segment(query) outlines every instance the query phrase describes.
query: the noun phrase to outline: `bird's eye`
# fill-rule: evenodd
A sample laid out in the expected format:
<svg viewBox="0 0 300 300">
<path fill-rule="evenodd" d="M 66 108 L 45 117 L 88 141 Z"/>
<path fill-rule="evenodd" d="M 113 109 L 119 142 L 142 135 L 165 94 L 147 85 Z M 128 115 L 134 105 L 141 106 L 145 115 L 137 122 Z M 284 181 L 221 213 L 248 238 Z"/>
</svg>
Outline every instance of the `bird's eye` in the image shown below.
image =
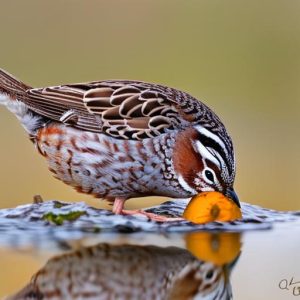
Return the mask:
<svg viewBox="0 0 300 300">
<path fill-rule="evenodd" d="M 214 173 L 213 171 L 209 169 L 205 169 L 204 172 L 204 179 L 208 179 L 206 180 L 212 183 L 214 182 Z"/>
</svg>

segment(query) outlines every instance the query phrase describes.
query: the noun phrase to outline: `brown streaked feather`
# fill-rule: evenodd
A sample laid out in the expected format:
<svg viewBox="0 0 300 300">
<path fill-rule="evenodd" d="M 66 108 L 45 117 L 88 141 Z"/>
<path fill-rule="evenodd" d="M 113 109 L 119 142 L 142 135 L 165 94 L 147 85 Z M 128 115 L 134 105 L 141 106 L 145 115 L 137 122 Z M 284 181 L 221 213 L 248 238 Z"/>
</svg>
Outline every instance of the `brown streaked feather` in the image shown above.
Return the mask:
<svg viewBox="0 0 300 300">
<path fill-rule="evenodd" d="M 3 93 L 9 95 L 11 99 L 15 100 L 17 99 L 21 101 L 23 101 L 26 96 L 26 90 L 31 89 L 31 87 L 25 84 L 7 72 L 1 69 L 0 70 L 0 94 Z"/>
<path fill-rule="evenodd" d="M 223 125 L 217 116 L 204 104 L 186 93 L 164 86 L 137 81 L 111 80 L 78 84 L 32 89 L 27 90 L 28 97 L 23 101 L 29 106 L 31 110 L 57 122 L 61 122 L 79 129 L 106 134 L 120 139 L 141 139 L 150 138 L 171 130 L 180 130 L 196 124 L 203 124 L 207 128 L 211 127 L 211 131 L 225 131 Z"/>
</svg>

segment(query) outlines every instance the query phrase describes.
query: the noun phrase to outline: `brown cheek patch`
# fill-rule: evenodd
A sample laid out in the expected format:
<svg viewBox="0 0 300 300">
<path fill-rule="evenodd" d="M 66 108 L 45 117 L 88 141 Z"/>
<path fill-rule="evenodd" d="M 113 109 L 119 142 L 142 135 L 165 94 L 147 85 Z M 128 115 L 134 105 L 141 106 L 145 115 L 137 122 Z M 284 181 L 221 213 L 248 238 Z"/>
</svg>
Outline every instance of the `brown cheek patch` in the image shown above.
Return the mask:
<svg viewBox="0 0 300 300">
<path fill-rule="evenodd" d="M 186 130 L 179 133 L 176 139 L 175 145 L 173 153 L 173 160 L 174 168 L 176 173 L 182 175 L 183 179 L 192 187 L 195 188 L 194 180 L 196 176 L 196 173 L 200 172 L 203 168 L 203 164 L 199 154 L 195 151 L 193 146 L 192 141 L 197 139 L 197 132 L 194 128 L 190 128 Z"/>
</svg>

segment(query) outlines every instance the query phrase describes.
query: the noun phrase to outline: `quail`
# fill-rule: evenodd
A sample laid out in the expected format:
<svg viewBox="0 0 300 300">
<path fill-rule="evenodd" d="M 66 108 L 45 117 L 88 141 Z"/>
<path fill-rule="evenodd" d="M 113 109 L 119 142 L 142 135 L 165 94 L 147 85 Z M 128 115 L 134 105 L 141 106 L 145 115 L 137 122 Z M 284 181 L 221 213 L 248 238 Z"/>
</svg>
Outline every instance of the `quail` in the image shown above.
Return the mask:
<svg viewBox="0 0 300 300">
<path fill-rule="evenodd" d="M 124 210 L 124 202 L 130 198 L 156 195 L 177 198 L 187 198 L 202 192 L 218 191 L 230 198 L 239 206 L 239 201 L 233 187 L 236 172 L 234 151 L 232 140 L 220 119 L 208 106 L 186 93 L 166 86 L 139 81 L 125 80 L 110 80 L 37 88 L 31 88 L 0 68 L 0 102 L 16 115 L 41 155 L 45 157 L 54 176 L 80 192 L 110 201 L 113 205 L 113 212 L 117 214 L 131 214 L 136 212 Z M 149 214 L 150 219 L 159 220 L 159 218 Z"/>
</svg>

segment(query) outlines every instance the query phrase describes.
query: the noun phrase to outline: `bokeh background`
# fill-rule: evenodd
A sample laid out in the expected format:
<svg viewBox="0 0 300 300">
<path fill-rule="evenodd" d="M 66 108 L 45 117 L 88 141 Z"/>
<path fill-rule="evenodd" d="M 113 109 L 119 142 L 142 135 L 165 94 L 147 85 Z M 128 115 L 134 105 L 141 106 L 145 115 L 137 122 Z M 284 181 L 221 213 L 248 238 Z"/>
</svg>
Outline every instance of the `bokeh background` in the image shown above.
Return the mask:
<svg viewBox="0 0 300 300">
<path fill-rule="evenodd" d="M 250 1 L 230 0 L 191 0 L 187 1 L 171 0 L 160 1 L 132 0 L 83 1 L 75 0 L 48 1 L 30 0 L 23 1 L 9 0 L 0 0 L 0 66 L 34 87 L 104 79 L 136 79 L 168 85 L 185 91 L 202 100 L 217 112 L 226 125 L 234 141 L 237 159 L 237 175 L 235 187 L 241 200 L 271 208 L 285 210 L 300 209 L 299 195 L 300 189 L 300 2 L 295 0 L 254 0 Z M 109 207 L 102 202 L 77 193 L 52 177 L 43 158 L 38 155 L 17 120 L 4 107 L 0 107 L 0 208 L 9 207 L 31 202 L 33 195 L 40 194 L 46 199 L 77 201 L 84 200 L 95 206 Z M 2 286 L 0 296 L 20 288 L 45 261 L 0 249 L 0 281 Z M 141 207 L 159 203 L 162 198 L 128 200 L 127 208 Z"/>
<path fill-rule="evenodd" d="M 240 1 L 236 0 L 154 1 L 40 1 L 34 0 L 20 1 L 0 0 L 0 66 L 34 87 L 102 79 L 136 79 L 164 84 L 186 91 L 207 103 L 223 120 L 233 138 L 236 150 L 237 162 L 236 188 L 241 200 L 277 209 L 299 209 L 300 173 L 300 2 L 287 0 Z M 35 151 L 18 122 L 4 107 L 0 107 L 0 138 L 1 144 L 0 167 L 0 207 L 10 207 L 31 201 L 34 194 L 41 194 L 45 199 L 84 200 L 99 206 L 99 201 L 80 195 L 50 176 L 45 162 Z M 161 202 L 157 197 L 142 201 L 133 199 L 127 203 L 128 207 L 136 207 Z"/>
</svg>

